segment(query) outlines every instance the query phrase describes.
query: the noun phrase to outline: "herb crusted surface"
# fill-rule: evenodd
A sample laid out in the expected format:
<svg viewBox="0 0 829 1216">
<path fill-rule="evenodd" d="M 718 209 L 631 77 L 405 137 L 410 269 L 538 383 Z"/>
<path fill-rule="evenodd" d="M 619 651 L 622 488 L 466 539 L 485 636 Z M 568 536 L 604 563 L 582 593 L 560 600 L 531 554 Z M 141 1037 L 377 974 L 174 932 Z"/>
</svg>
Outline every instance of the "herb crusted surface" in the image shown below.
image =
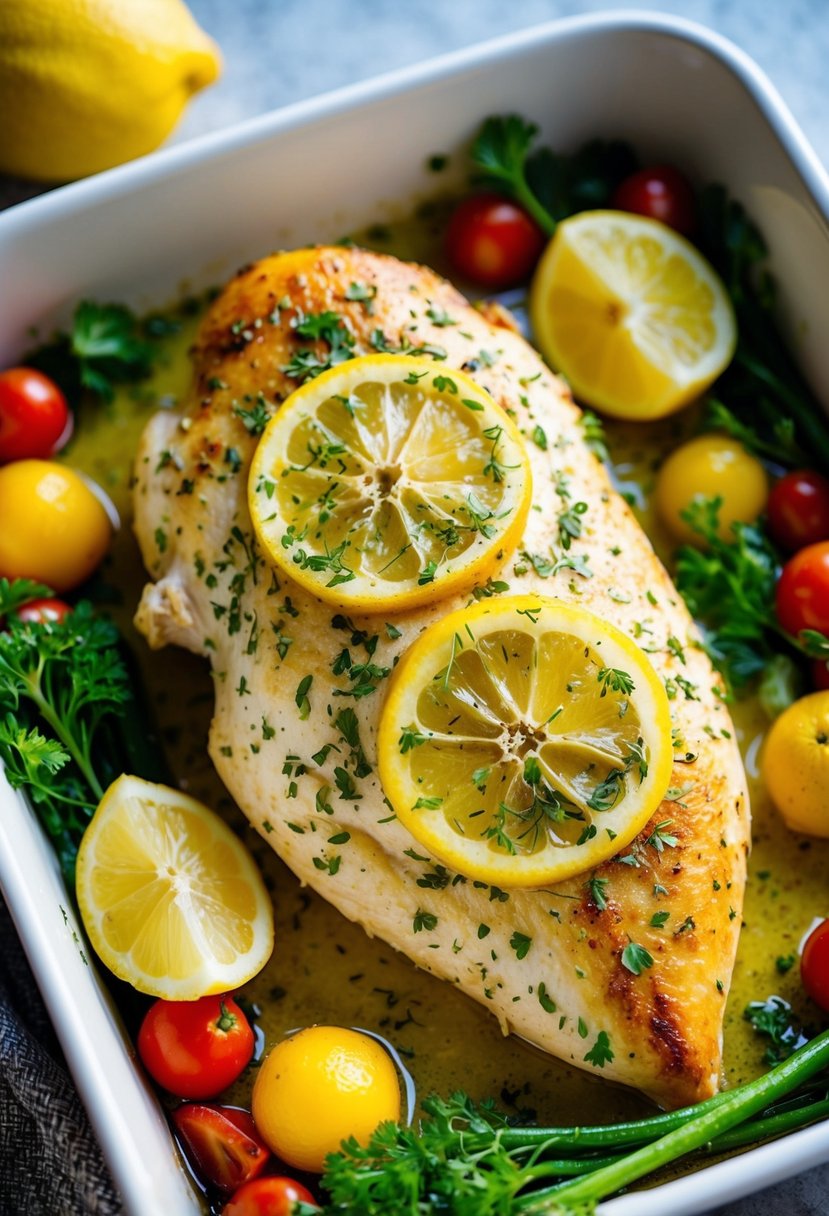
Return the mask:
<svg viewBox="0 0 829 1216">
<path fill-rule="evenodd" d="M 747 815 L 742 772 L 714 675 L 683 606 L 641 532 L 585 443 L 578 412 L 529 347 L 506 326 L 503 310 L 477 312 L 429 271 L 356 250 L 310 250 L 259 263 L 235 279 L 207 315 L 196 350 L 197 384 L 187 416 L 161 415 L 148 428 L 139 460 L 136 510 L 145 563 L 159 582 L 145 593 L 138 621 L 155 645 L 173 640 L 210 657 L 218 695 L 210 750 L 230 791 L 290 866 L 348 915 L 491 1008 L 501 1022 L 565 1060 L 644 1089 L 669 1106 L 707 1095 L 717 1082 L 721 1017 L 737 939 L 744 873 Z M 374 732 L 389 671 L 420 626 L 464 602 L 452 599 L 390 621 L 346 619 L 272 574 L 254 547 L 245 502 L 245 473 L 256 439 L 239 412 L 263 400 L 271 410 L 297 385 L 292 355 L 308 346 L 323 364 L 335 350 L 327 338 L 297 333 L 296 318 L 337 315 L 336 349 L 370 354 L 378 329 L 387 348 L 430 353 L 447 374 L 463 366 L 510 411 L 528 440 L 536 498 L 520 549 L 476 595 L 537 592 L 582 602 L 643 641 L 671 696 L 678 745 L 697 759 L 677 767 L 668 800 L 626 854 L 552 892 L 510 893 L 505 901 L 443 869 L 438 858 L 413 859 L 410 840 L 382 799 L 375 774 Z M 622 961 L 631 942 L 637 944 L 637 973 Z M 177 497 L 182 475 L 193 481 L 193 493 Z M 176 454 L 157 473 L 161 450 Z M 721 886 L 712 899 L 712 874 Z"/>
</svg>

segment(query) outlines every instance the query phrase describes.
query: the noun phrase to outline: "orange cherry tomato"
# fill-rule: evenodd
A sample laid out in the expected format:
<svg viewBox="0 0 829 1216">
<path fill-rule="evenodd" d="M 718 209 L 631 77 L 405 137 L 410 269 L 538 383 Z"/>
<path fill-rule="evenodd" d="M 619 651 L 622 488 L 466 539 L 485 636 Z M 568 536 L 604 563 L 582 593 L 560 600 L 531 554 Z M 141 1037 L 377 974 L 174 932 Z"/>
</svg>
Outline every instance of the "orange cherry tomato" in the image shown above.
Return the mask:
<svg viewBox="0 0 829 1216">
<path fill-rule="evenodd" d="M 68 591 L 85 581 L 102 561 L 112 535 L 112 526 L 104 506 L 85 480 L 70 468 L 54 462 L 31 459 L 16 461 L 0 468 L 0 575 L 9 579 L 28 578 L 43 583 L 59 592 Z"/>
</svg>

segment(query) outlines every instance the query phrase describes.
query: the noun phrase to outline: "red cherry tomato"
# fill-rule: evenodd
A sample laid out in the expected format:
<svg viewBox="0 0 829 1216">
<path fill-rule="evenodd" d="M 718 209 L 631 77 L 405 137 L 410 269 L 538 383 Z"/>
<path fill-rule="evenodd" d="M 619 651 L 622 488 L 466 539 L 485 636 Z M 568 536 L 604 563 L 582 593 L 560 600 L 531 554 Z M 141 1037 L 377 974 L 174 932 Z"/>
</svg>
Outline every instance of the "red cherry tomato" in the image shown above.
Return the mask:
<svg viewBox="0 0 829 1216">
<path fill-rule="evenodd" d="M 72 611 L 71 606 L 62 600 L 54 598 L 45 598 L 30 601 L 18 609 L 15 614 L 18 619 L 24 622 L 42 624 L 55 622 L 60 624 Z"/>
<path fill-rule="evenodd" d="M 222 1216 L 291 1216 L 295 1205 L 300 1202 L 316 1206 L 313 1195 L 302 1185 L 287 1177 L 268 1177 L 254 1180 L 243 1185 L 222 1209 Z"/>
<path fill-rule="evenodd" d="M 522 208 L 507 198 L 491 194 L 471 195 L 460 203 L 451 217 L 446 231 L 445 242 L 447 257 L 458 274 L 475 284 L 492 289 L 502 289 L 519 284 L 529 277 L 546 243 L 546 238 L 539 227 Z"/>
<path fill-rule="evenodd" d="M 803 985 L 808 995 L 822 1010 L 829 1012 L 829 919 L 826 919 L 814 929 L 806 941 L 801 958 L 801 977 Z"/>
<path fill-rule="evenodd" d="M 236 1079 L 253 1056 L 254 1037 L 246 1016 L 230 996 L 215 995 L 188 1002 L 157 1000 L 146 1014 L 138 1035 L 138 1050 L 147 1071 L 165 1089 L 181 1098 L 196 1099 L 215 1097 Z"/>
<path fill-rule="evenodd" d="M 783 549 L 793 552 L 812 544 L 829 539 L 829 480 L 813 470 L 796 470 L 785 475 L 776 482 L 770 494 L 767 506 L 769 528 L 772 536 Z"/>
<path fill-rule="evenodd" d="M 686 178 L 675 168 L 669 165 L 655 165 L 632 174 L 619 185 L 612 196 L 612 206 L 617 209 L 642 215 L 662 222 L 683 234 L 688 235 L 695 227 L 695 203 L 693 190 Z"/>
<path fill-rule="evenodd" d="M 776 590 L 776 612 L 781 625 L 786 631 L 795 636 L 802 630 L 810 629 L 829 634 L 829 540 L 803 548 L 784 565 Z"/>
<path fill-rule="evenodd" d="M 65 397 L 56 384 L 37 370 L 24 367 L 15 367 L 0 373 L 0 463 L 31 458 L 46 458 L 58 450 L 71 434 L 71 417 Z"/>
<path fill-rule="evenodd" d="M 270 1151 L 258 1135 L 251 1114 L 238 1108 L 192 1104 L 185 1104 L 173 1111 L 171 1116 L 189 1159 L 201 1181 L 229 1193 L 261 1174 L 271 1156 Z"/>
</svg>

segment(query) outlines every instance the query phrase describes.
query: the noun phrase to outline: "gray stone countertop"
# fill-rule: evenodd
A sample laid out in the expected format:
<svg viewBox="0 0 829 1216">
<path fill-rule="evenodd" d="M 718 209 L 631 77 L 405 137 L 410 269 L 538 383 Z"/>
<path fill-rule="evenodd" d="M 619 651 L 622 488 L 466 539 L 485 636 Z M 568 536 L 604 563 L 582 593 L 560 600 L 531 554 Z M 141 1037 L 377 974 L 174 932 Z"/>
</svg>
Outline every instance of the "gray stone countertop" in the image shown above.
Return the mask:
<svg viewBox="0 0 829 1216">
<path fill-rule="evenodd" d="M 677 2 L 627 4 L 622 0 L 474 0 L 340 0 L 188 0 L 194 15 L 221 46 L 225 61 L 222 81 L 193 101 L 173 138 L 178 142 L 289 103 L 503 34 L 558 18 L 598 11 L 638 10 L 674 14 L 702 24 L 731 39 L 752 56 L 772 80 L 824 164 L 829 164 L 829 5 L 826 0 L 692 0 Z M 711 1216 L 829 1216 L 829 1165 L 720 1209 Z M 27 197 L 36 190 L 0 177 L 0 208 Z"/>
</svg>

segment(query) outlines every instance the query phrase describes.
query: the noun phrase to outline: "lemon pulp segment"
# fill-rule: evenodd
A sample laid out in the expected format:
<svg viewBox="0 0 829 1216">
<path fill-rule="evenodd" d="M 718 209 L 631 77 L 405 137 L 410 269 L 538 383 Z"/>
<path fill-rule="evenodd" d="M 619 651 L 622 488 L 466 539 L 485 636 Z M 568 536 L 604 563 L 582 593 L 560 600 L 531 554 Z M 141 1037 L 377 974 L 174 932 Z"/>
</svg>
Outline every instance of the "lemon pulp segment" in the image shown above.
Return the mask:
<svg viewBox="0 0 829 1216">
<path fill-rule="evenodd" d="M 144 993 L 169 999 L 187 1000 L 235 988 L 260 971 L 273 947 L 273 914 L 271 902 L 251 855 L 217 814 L 180 791 L 123 775 L 107 790 L 82 840 L 77 863 L 77 896 L 84 924 L 94 949 L 112 972 Z"/>
<path fill-rule="evenodd" d="M 249 482 L 249 508 L 259 539 L 273 563 L 322 599 L 369 612 L 399 610 L 461 590 L 487 574 L 514 549 L 523 529 L 532 494 L 529 461 L 517 428 L 491 397 L 466 375 L 424 358 L 380 355 L 354 359 L 319 376 L 292 394 L 267 426 L 254 457 Z"/>
<path fill-rule="evenodd" d="M 379 770 L 384 789 L 398 817 L 420 844 L 463 875 L 506 887 L 536 887 L 584 871 L 618 852 L 644 827 L 668 789 L 672 765 L 671 717 L 665 690 L 644 653 L 629 637 L 586 610 L 551 599 L 527 596 L 498 598 L 459 610 L 426 629 L 399 663 L 380 723 L 378 743 Z"/>
<path fill-rule="evenodd" d="M 709 263 L 687 240 L 658 221 L 614 211 L 583 212 L 561 223 L 541 260 L 532 284 L 530 305 L 535 338 L 549 362 L 567 377 L 577 398 L 612 415 L 628 419 L 652 419 L 666 415 L 700 394 L 726 368 L 736 346 L 736 323 L 726 289 Z"/>
</svg>

